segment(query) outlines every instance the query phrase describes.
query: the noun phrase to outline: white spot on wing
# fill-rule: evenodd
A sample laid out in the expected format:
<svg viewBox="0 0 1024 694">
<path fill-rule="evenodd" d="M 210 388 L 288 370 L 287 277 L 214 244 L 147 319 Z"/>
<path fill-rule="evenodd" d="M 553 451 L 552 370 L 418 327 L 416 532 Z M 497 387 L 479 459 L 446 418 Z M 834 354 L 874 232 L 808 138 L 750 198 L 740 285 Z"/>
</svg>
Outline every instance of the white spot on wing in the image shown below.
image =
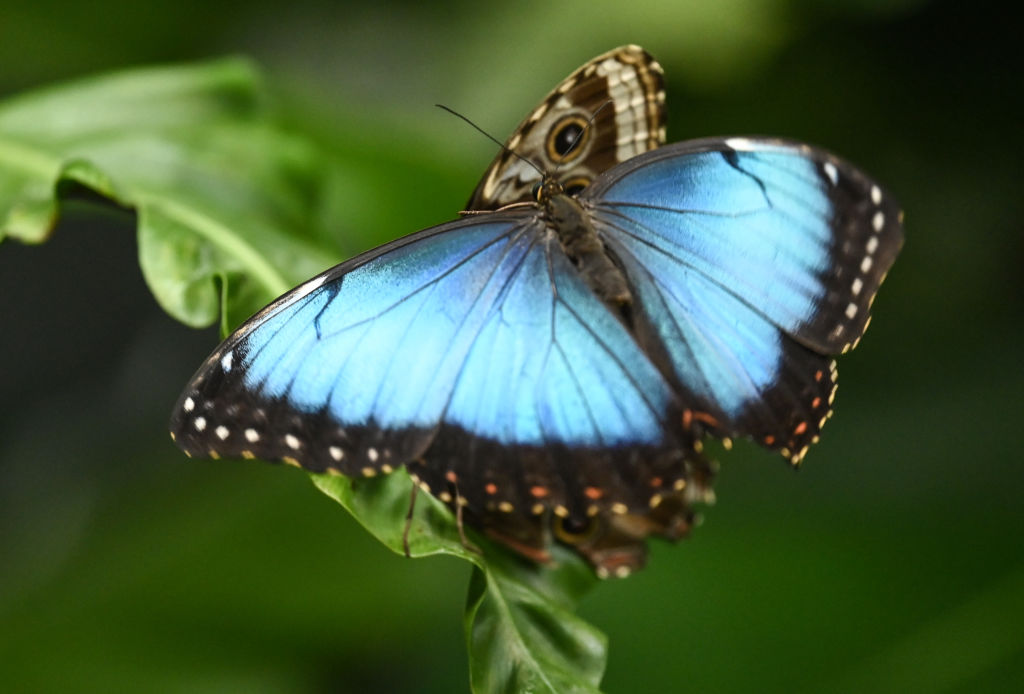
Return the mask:
<svg viewBox="0 0 1024 694">
<path fill-rule="evenodd" d="M 852 319 L 856 316 L 858 309 L 856 304 L 851 302 L 848 305 L 845 312 L 847 318 Z"/>
<path fill-rule="evenodd" d="M 286 434 L 284 438 L 286 445 L 294 450 L 298 450 L 300 448 L 301 444 L 300 440 L 294 435 L 289 433 L 290 434 Z"/>
<path fill-rule="evenodd" d="M 862 260 L 860 267 L 861 272 L 865 274 L 870 271 L 873 263 L 872 259 L 869 255 Z"/>
<path fill-rule="evenodd" d="M 866 250 L 869 255 L 871 255 L 877 250 L 878 244 L 878 238 L 875 236 L 873 236 L 868 239 L 866 246 Z"/>
<path fill-rule="evenodd" d="M 254 443 L 258 441 L 260 437 L 259 433 L 253 428 L 249 428 L 245 430 L 244 435 L 247 441 L 251 443 Z"/>
<path fill-rule="evenodd" d="M 859 295 L 863 287 L 863 281 L 859 278 L 855 278 L 852 283 L 852 287 L 851 287 L 853 295 L 855 296 Z"/>
<path fill-rule="evenodd" d="M 200 416 L 194 420 L 194 426 L 196 430 L 201 432 L 205 430 L 207 425 L 207 421 L 204 417 Z"/>
<path fill-rule="evenodd" d="M 824 172 L 834 186 L 838 183 L 838 171 L 835 165 L 831 162 L 825 162 L 823 165 Z"/>
<path fill-rule="evenodd" d="M 873 203 L 877 205 L 881 203 L 881 191 L 877 185 L 873 185 L 871 191 L 871 198 Z"/>
<path fill-rule="evenodd" d="M 368 459 L 372 462 L 376 462 L 378 460 L 379 454 L 376 448 L 372 447 L 368 449 L 367 454 Z"/>
<path fill-rule="evenodd" d="M 754 144 L 749 138 L 736 137 L 725 139 L 725 144 L 734 150 L 741 151 L 752 151 L 756 148 Z"/>
<path fill-rule="evenodd" d="M 185 412 L 190 412 L 194 410 L 195 404 L 194 400 L 190 397 L 187 397 L 183 404 L 183 408 Z"/>
<path fill-rule="evenodd" d="M 229 373 L 231 371 L 233 359 L 233 352 L 230 351 L 223 355 L 220 361 L 222 369 L 225 373 Z"/>
<path fill-rule="evenodd" d="M 220 425 L 215 429 L 215 433 L 219 439 L 224 440 L 228 437 L 230 432 L 228 428 L 224 425 Z"/>
<path fill-rule="evenodd" d="M 344 456 L 343 450 L 339 447 L 335 446 L 331 446 L 328 450 L 332 458 L 336 461 L 341 461 Z"/>
<path fill-rule="evenodd" d="M 873 217 L 872 223 L 875 231 L 880 232 L 884 225 L 884 215 L 881 211 L 877 211 Z"/>
</svg>

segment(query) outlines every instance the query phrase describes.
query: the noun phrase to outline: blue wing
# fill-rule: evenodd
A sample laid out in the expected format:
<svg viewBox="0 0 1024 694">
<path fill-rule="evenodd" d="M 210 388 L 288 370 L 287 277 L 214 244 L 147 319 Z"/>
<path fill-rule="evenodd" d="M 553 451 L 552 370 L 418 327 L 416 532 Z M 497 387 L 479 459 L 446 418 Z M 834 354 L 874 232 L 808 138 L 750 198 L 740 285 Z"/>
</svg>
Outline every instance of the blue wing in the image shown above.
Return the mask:
<svg viewBox="0 0 1024 694">
<path fill-rule="evenodd" d="M 901 216 L 897 204 L 857 170 L 828 153 L 800 144 L 777 140 L 736 138 L 699 140 L 672 145 L 635 158 L 607 172 L 580 195 L 590 212 L 596 229 L 629 278 L 636 302 L 637 338 L 692 408 L 688 413 L 719 435 L 745 434 L 797 461 L 822 427 L 834 394 L 835 366 L 830 356 L 853 347 L 866 327 L 872 299 L 902 243 Z"/>
<path fill-rule="evenodd" d="M 652 494 L 684 477 L 682 455 L 689 444 L 681 424 L 681 410 L 669 385 L 622 324 L 586 287 L 535 207 L 463 220 L 420 232 L 346 262 L 292 291 L 249 320 L 203 364 L 179 400 L 171 426 L 176 440 L 188 453 L 283 460 L 315 470 L 369 475 L 405 464 L 441 498 L 452 489 L 469 500 L 470 508 L 539 513 L 548 508 L 582 517 L 617 505 L 646 509 Z M 521 508 L 526 498 L 533 511 Z"/>
</svg>

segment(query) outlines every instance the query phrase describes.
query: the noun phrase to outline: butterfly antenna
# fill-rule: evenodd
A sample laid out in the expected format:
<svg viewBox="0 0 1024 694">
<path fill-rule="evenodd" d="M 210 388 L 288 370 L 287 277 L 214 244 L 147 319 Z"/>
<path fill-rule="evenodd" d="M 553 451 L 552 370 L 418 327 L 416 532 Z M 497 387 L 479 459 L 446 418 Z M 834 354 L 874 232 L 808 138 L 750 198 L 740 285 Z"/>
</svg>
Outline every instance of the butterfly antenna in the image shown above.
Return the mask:
<svg viewBox="0 0 1024 694">
<path fill-rule="evenodd" d="M 490 140 L 496 144 L 503 150 L 526 164 L 538 172 L 542 178 L 546 178 L 546 173 L 533 162 L 514 151 L 488 133 L 465 116 L 441 104 L 436 104 L 437 107 L 461 119 Z"/>
</svg>

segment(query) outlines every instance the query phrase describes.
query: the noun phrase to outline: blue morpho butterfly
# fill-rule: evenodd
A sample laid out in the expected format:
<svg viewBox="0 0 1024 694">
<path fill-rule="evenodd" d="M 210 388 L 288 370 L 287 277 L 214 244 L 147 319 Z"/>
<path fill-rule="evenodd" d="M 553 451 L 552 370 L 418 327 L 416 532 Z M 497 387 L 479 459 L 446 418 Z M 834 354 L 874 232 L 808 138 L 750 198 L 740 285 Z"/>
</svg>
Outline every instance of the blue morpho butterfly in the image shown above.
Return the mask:
<svg viewBox="0 0 1024 694">
<path fill-rule="evenodd" d="M 664 113 L 661 69 L 644 51 L 631 45 L 596 58 L 559 85 L 510 138 L 508 148 L 559 176 L 546 178 L 507 153 L 499 154 L 471 198 L 470 209 L 493 210 L 414 233 L 342 263 L 285 294 L 246 322 L 206 359 L 177 402 L 170 427 L 177 443 L 190 455 L 259 457 L 352 476 L 387 473 L 404 464 L 422 487 L 463 513 L 465 520 L 527 556 L 543 560 L 551 536 L 574 547 L 602 575 L 624 575 L 643 564 L 648 534 L 677 539 L 691 527 L 693 503 L 709 496 L 710 466 L 701 454 L 702 438 L 747 436 L 798 464 L 830 414 L 836 374 L 833 356 L 854 347 L 868 324 L 870 304 L 902 245 L 901 212 L 895 201 L 862 172 L 827 152 L 793 141 L 749 137 L 709 138 L 662 146 Z"/>
</svg>

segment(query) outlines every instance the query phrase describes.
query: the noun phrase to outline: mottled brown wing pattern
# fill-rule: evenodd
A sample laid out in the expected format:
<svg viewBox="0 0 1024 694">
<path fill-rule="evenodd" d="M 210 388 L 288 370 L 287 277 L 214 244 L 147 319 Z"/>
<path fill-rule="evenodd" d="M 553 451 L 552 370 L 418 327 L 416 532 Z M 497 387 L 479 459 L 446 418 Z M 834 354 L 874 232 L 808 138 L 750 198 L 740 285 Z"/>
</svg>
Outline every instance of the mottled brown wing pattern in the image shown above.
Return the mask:
<svg viewBox="0 0 1024 694">
<path fill-rule="evenodd" d="M 663 145 L 665 141 L 665 99 L 662 67 L 640 46 L 628 45 L 607 52 L 586 63 L 557 86 L 519 125 L 490 165 L 465 207 L 471 211 L 494 210 L 514 203 L 533 200 L 532 189 L 542 179 L 539 171 L 517 157 L 522 157 L 556 179 L 571 194 L 578 192 L 598 175 L 616 164 Z"/>
</svg>

